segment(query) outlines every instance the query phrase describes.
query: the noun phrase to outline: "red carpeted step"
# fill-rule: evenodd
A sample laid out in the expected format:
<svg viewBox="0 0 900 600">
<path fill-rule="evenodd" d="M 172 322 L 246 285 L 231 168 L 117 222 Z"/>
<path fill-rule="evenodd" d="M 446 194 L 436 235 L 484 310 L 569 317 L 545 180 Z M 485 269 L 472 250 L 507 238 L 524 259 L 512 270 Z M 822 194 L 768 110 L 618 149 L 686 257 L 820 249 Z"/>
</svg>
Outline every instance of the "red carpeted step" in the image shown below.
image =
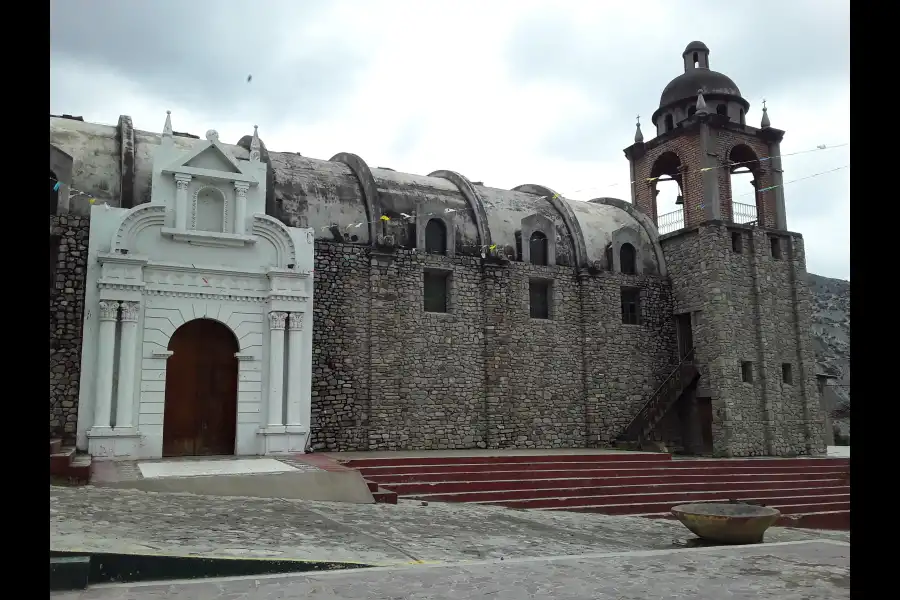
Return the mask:
<svg viewBox="0 0 900 600">
<path fill-rule="evenodd" d="M 56 454 L 60 452 L 62 448 L 62 440 L 58 438 L 51 438 L 50 441 L 50 455 Z"/>
<path fill-rule="evenodd" d="M 378 490 L 372 493 L 375 503 L 397 504 L 398 500 L 398 496 L 395 492 L 381 488 L 378 489 Z"/>
<path fill-rule="evenodd" d="M 700 474 L 651 476 L 602 477 L 544 478 L 545 473 L 540 473 L 537 479 L 526 478 L 507 480 L 479 481 L 392 482 L 388 481 L 382 483 L 402 496 L 429 494 L 446 494 L 489 491 L 500 491 L 530 489 L 544 489 L 641 485 L 651 485 L 720 486 L 732 486 L 741 481 L 758 480 L 787 483 L 797 481 L 828 481 L 839 479 L 844 483 L 843 473 L 839 471 L 832 472 L 795 474 L 769 473 L 762 475 L 704 475 Z"/>
<path fill-rule="evenodd" d="M 839 470 L 832 466 L 793 467 L 730 467 L 724 466 L 708 467 L 687 465 L 679 466 L 663 467 L 625 468 L 620 465 L 612 468 L 573 469 L 532 471 L 524 470 L 471 471 L 441 470 L 436 469 L 432 472 L 381 474 L 373 474 L 364 469 L 360 471 L 366 479 L 385 485 L 392 483 L 423 482 L 481 481 L 520 480 L 538 476 L 542 479 L 564 478 L 649 476 L 660 477 L 680 475 L 690 475 L 704 477 L 719 475 L 743 475 L 762 476 L 779 473 L 803 474 L 814 473 L 833 473 Z"/>
<path fill-rule="evenodd" d="M 544 462 L 617 462 L 640 461 L 667 462 L 671 461 L 671 455 L 663 453 L 637 453 L 580 454 L 519 455 L 463 456 L 444 456 L 364 458 L 350 459 L 342 459 L 339 454 L 329 455 L 346 466 L 354 468 L 378 466 L 429 465 L 466 464 L 519 463 L 530 464 Z"/>
<path fill-rule="evenodd" d="M 615 485 L 531 488 L 508 490 L 471 491 L 460 493 L 404 494 L 403 497 L 408 498 L 442 502 L 489 502 L 500 503 L 511 500 L 521 500 L 546 498 L 583 497 L 593 496 L 600 497 L 619 497 L 631 494 L 646 494 L 667 495 L 697 492 L 729 492 L 735 489 L 751 492 L 761 492 L 771 490 L 825 490 L 849 492 L 849 487 L 839 478 L 824 480 L 759 481 L 738 481 L 723 483 L 696 482 L 691 483 L 658 484 L 649 482 L 644 485 Z"/>
</svg>

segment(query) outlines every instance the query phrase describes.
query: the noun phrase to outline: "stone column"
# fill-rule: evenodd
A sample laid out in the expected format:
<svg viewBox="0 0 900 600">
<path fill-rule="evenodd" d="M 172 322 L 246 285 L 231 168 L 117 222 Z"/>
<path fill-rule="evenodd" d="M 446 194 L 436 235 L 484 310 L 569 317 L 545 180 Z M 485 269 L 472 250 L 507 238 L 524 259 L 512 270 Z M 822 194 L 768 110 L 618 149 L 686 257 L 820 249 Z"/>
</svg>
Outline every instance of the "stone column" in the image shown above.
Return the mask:
<svg viewBox="0 0 900 600">
<path fill-rule="evenodd" d="M 192 177 L 188 175 L 179 174 L 175 175 L 176 187 L 175 207 L 176 229 L 183 231 L 187 229 L 187 216 L 188 210 L 187 189 Z"/>
<path fill-rule="evenodd" d="M 288 344 L 289 361 L 288 365 L 287 426 L 301 426 L 302 406 L 309 393 L 309 382 L 305 376 L 306 366 L 303 354 L 303 320 L 304 314 L 299 312 L 292 312 L 289 317 Z"/>
<path fill-rule="evenodd" d="M 268 386 L 268 427 L 279 427 L 284 425 L 282 417 L 282 409 L 284 372 L 284 350 L 285 328 L 287 312 L 272 312 L 268 314 L 270 326 L 269 373 Z"/>
<path fill-rule="evenodd" d="M 779 230 L 787 230 L 785 203 L 783 184 L 784 186 L 780 143 L 777 142 L 770 144 L 769 150 L 771 159 L 771 185 L 777 187 L 765 193 L 771 193 L 775 199 L 775 220 L 774 227 Z"/>
<path fill-rule="evenodd" d="M 121 320 L 122 324 L 119 353 L 116 428 L 133 427 L 134 372 L 137 337 L 137 321 L 140 304 L 136 302 L 121 302 Z"/>
<path fill-rule="evenodd" d="M 109 428 L 111 420 L 111 404 L 112 398 L 114 355 L 116 324 L 118 316 L 119 301 L 99 301 L 99 317 L 98 348 L 96 368 L 96 400 L 93 426 Z"/>
<path fill-rule="evenodd" d="M 234 233 L 240 235 L 245 234 L 246 228 L 247 206 L 247 199 L 246 195 L 249 188 L 249 184 L 242 182 L 235 182 L 236 202 L 234 217 Z"/>
</svg>

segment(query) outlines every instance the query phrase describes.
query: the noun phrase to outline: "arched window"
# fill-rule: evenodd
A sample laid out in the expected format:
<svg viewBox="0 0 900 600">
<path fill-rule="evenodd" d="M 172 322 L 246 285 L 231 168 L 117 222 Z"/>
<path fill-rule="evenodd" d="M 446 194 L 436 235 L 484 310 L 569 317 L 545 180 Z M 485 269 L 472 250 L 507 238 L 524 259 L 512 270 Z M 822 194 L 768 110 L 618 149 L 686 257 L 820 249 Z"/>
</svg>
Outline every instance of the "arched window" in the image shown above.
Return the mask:
<svg viewBox="0 0 900 600">
<path fill-rule="evenodd" d="M 727 105 L 725 104 L 718 104 L 716 110 L 717 114 L 724 116 L 727 116 Z"/>
<path fill-rule="evenodd" d="M 440 219 L 435 218 L 428 221 L 425 231 L 425 247 L 426 253 L 443 255 L 446 254 L 447 242 L 447 231 L 444 222 Z"/>
<path fill-rule="evenodd" d="M 49 214 L 53 215 L 57 214 L 59 198 L 59 189 L 57 186 L 58 181 L 55 173 L 51 169 L 49 182 L 50 192 L 50 204 L 49 208 L 50 210 Z"/>
<path fill-rule="evenodd" d="M 673 130 L 674 128 L 674 120 L 672 115 L 668 113 L 665 117 L 665 131 L 668 132 Z"/>
<path fill-rule="evenodd" d="M 630 274 L 632 275 L 636 273 L 636 252 L 634 246 L 629 243 L 623 243 L 620 248 L 620 265 L 621 273 L 626 274 Z"/>
<path fill-rule="evenodd" d="M 691 106 L 688 108 L 687 115 L 688 113 L 688 118 L 692 117 L 696 112 L 696 106 Z"/>
<path fill-rule="evenodd" d="M 548 263 L 548 239 L 542 232 L 536 231 L 531 234 L 529 242 L 530 256 L 530 263 L 537 265 L 542 265 L 546 266 Z"/>
</svg>

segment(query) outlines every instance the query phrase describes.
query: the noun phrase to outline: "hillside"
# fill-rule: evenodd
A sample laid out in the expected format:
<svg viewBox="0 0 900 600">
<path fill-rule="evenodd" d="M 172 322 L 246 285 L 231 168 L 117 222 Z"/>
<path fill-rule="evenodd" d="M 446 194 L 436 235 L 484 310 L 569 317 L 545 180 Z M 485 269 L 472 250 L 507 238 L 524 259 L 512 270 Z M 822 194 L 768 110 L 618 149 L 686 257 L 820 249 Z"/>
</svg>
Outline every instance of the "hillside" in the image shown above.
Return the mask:
<svg viewBox="0 0 900 600">
<path fill-rule="evenodd" d="M 850 282 L 809 274 L 812 309 L 811 313 L 812 327 L 812 335 L 819 372 L 826 370 L 840 377 L 830 382 L 838 399 L 850 402 Z"/>
</svg>

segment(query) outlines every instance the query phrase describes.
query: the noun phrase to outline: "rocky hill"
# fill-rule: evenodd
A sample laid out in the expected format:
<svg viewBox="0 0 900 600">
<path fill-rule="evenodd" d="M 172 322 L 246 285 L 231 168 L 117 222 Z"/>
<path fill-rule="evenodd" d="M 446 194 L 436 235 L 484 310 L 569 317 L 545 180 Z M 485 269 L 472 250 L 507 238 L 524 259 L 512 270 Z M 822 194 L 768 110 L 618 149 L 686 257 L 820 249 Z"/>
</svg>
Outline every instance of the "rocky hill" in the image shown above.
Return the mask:
<svg viewBox="0 0 900 600">
<path fill-rule="evenodd" d="M 819 372 L 827 371 L 839 376 L 830 383 L 838 400 L 849 402 L 850 392 L 850 282 L 809 274 L 812 309 L 811 315 L 812 325 L 812 335 Z"/>
</svg>

